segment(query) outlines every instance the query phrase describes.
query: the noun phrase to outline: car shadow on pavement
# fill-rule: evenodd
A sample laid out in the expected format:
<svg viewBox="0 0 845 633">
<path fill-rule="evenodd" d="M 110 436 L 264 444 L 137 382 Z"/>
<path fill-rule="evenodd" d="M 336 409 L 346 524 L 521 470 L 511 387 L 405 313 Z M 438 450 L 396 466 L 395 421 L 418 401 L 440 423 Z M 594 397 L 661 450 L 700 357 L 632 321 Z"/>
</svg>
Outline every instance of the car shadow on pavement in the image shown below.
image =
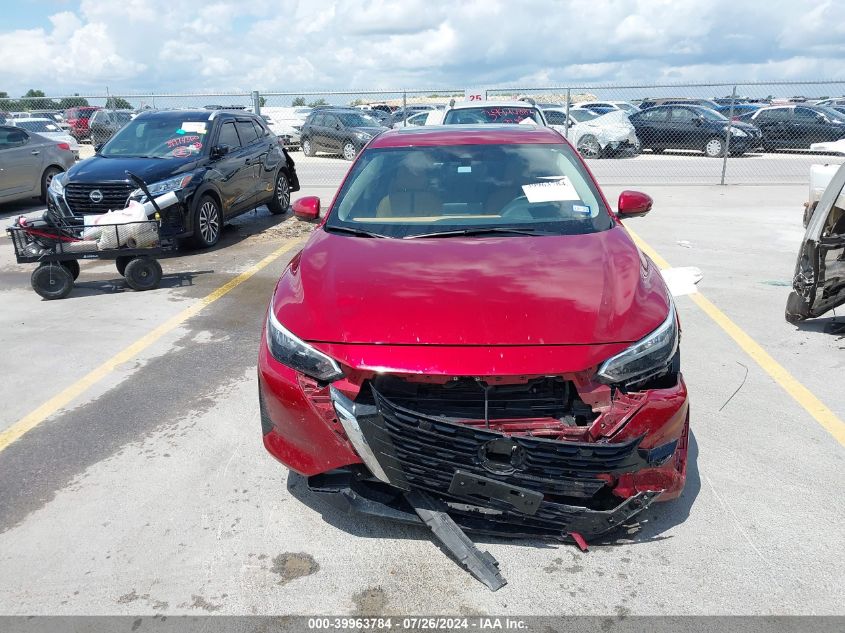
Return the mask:
<svg viewBox="0 0 845 633">
<path fill-rule="evenodd" d="M 835 315 L 830 317 L 820 318 L 800 322 L 796 324 L 796 328 L 801 331 L 831 334 L 845 339 L 845 322 Z"/>
<path fill-rule="evenodd" d="M 125 292 L 134 292 L 128 285 L 122 276 L 108 280 L 86 281 L 76 281 L 72 290 L 66 299 L 70 299 L 109 294 L 117 294 Z M 157 289 L 168 289 L 194 286 L 194 277 L 206 274 L 214 274 L 214 270 L 196 271 L 163 274 Z"/>
<path fill-rule="evenodd" d="M 639 516 L 637 523 L 625 525 L 619 530 L 604 536 L 589 540 L 589 546 L 609 546 L 626 545 L 650 542 L 671 538 L 663 533 L 685 521 L 700 490 L 701 484 L 697 463 L 698 451 L 697 441 L 691 431 L 689 441 L 686 484 L 684 491 L 678 499 L 665 503 L 655 503 Z M 371 516 L 346 514 L 310 492 L 307 487 L 306 478 L 289 470 L 287 481 L 287 490 L 293 497 L 320 514 L 326 523 L 351 535 L 366 538 L 404 538 L 418 540 L 433 538 L 430 532 L 423 524 L 408 524 Z M 562 541 L 526 538 L 508 538 L 475 534 L 469 534 L 474 543 L 503 544 L 535 548 L 555 548 L 568 542 Z"/>
</svg>

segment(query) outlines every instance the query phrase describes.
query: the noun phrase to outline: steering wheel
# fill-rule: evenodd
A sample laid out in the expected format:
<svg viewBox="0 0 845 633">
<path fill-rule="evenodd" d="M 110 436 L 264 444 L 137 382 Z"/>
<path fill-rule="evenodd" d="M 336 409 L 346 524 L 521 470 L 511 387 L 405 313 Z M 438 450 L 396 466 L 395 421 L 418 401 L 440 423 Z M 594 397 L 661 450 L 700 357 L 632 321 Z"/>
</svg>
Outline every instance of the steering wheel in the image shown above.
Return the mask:
<svg viewBox="0 0 845 633">
<path fill-rule="evenodd" d="M 532 217 L 529 211 L 528 205 L 530 204 L 525 195 L 522 195 L 512 200 L 501 210 L 500 215 L 504 218 L 512 218 L 519 217 L 529 219 Z"/>
</svg>

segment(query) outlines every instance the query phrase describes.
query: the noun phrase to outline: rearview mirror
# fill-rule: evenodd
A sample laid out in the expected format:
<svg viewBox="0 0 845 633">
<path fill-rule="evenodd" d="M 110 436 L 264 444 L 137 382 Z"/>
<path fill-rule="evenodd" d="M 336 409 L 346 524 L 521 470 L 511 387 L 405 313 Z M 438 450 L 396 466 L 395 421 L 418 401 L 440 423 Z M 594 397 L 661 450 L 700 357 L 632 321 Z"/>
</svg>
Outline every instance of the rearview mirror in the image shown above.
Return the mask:
<svg viewBox="0 0 845 633">
<path fill-rule="evenodd" d="M 292 209 L 295 216 L 300 219 L 311 220 L 316 219 L 319 217 L 321 205 L 319 197 L 315 196 L 307 196 L 294 201 L 292 205 Z"/>
<path fill-rule="evenodd" d="M 649 195 L 637 191 L 625 190 L 620 195 L 618 201 L 618 215 L 625 218 L 643 216 L 651 210 L 653 204 L 653 200 Z"/>
<path fill-rule="evenodd" d="M 211 150 L 210 157 L 213 159 L 218 159 L 223 157 L 229 153 L 230 149 L 228 145 L 216 145 Z"/>
</svg>

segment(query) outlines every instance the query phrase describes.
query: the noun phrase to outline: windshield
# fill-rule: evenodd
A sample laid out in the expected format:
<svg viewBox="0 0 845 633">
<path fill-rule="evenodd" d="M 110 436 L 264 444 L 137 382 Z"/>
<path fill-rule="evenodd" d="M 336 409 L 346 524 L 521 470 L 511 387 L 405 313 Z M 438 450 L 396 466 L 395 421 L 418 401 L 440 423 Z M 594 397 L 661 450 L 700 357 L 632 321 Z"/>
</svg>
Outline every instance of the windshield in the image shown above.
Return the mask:
<svg viewBox="0 0 845 633">
<path fill-rule="evenodd" d="M 459 108 L 450 110 L 445 114 L 444 124 L 476 124 L 499 123 L 519 123 L 528 119 L 542 126 L 542 119 L 536 109 L 532 107 L 490 106 L 481 106 L 483 107 Z"/>
<path fill-rule="evenodd" d="M 577 122 L 583 122 L 591 120 L 597 118 L 600 114 L 584 109 L 570 109 L 570 114 L 571 118 Z"/>
<path fill-rule="evenodd" d="M 834 121 L 841 121 L 845 120 L 845 116 L 839 110 L 832 107 L 824 106 L 817 106 L 816 110 L 825 115 L 830 119 Z"/>
<path fill-rule="evenodd" d="M 481 233 L 487 230 L 560 234 L 585 234 L 609 229 L 613 224 L 598 191 L 569 145 L 528 144 L 522 145 L 496 145 L 488 144 L 427 147 L 370 149 L 363 154 L 346 180 L 330 212 L 325 226 L 328 231 L 364 231 L 382 236 L 402 238 L 465 230 Z"/>
<path fill-rule="evenodd" d="M 706 119 L 714 121 L 728 121 L 727 117 L 709 108 L 702 107 L 698 109 L 697 108 L 696 113 Z"/>
<path fill-rule="evenodd" d="M 43 133 L 60 132 L 61 130 L 57 125 L 46 120 L 41 121 L 20 121 L 16 122 L 17 126 L 29 131 L 37 133 Z"/>
<path fill-rule="evenodd" d="M 100 151 L 100 156 L 111 157 L 186 158 L 200 154 L 203 150 L 209 125 L 207 113 L 179 113 L 175 115 L 159 116 L 140 116 L 132 120 L 109 140 Z"/>
<path fill-rule="evenodd" d="M 371 116 L 355 113 L 337 113 L 338 117 L 345 127 L 380 127 L 380 123 Z"/>
</svg>

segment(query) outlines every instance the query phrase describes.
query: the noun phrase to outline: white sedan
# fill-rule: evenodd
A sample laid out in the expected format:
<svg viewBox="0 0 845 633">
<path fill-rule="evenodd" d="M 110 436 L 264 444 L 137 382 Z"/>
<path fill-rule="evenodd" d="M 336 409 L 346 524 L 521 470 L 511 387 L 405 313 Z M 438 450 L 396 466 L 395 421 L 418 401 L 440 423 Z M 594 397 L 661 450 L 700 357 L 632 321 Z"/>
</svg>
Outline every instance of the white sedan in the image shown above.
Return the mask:
<svg viewBox="0 0 845 633">
<path fill-rule="evenodd" d="M 67 132 L 60 127 L 54 120 L 43 118 L 28 117 L 26 118 L 16 118 L 7 120 L 7 125 L 15 126 L 58 142 L 66 142 L 75 156 L 78 160 L 80 150 L 78 141 Z"/>
<path fill-rule="evenodd" d="M 543 108 L 548 125 L 556 129 L 567 138 L 585 158 L 598 158 L 611 155 L 618 156 L 625 152 L 640 153 L 640 143 L 634 128 L 624 111 L 617 110 L 600 115 L 586 109 L 570 108 L 568 131 L 566 124 L 566 109 L 561 107 Z"/>
</svg>

